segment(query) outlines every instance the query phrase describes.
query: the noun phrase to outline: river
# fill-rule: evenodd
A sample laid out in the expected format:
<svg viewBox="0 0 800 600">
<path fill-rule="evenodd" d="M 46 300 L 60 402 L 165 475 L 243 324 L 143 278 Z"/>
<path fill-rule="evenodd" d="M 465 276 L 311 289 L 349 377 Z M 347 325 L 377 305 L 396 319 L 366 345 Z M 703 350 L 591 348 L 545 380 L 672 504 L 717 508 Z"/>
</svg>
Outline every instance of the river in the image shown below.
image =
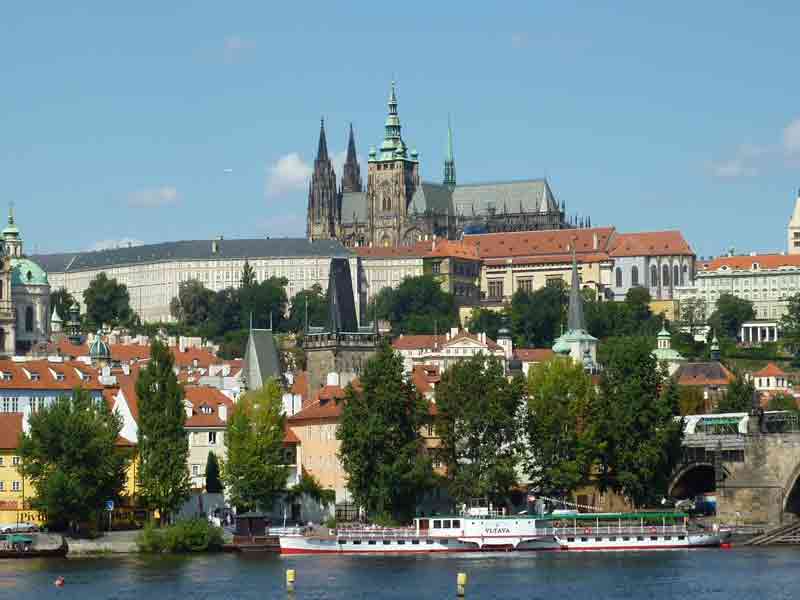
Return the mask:
<svg viewBox="0 0 800 600">
<path fill-rule="evenodd" d="M 251 600 L 285 599 L 285 570 L 293 567 L 297 571 L 296 599 L 455 599 L 456 574 L 461 571 L 468 573 L 467 599 L 531 599 L 562 600 L 602 599 L 693 600 L 716 598 L 723 600 L 777 600 L 797 597 L 800 568 L 800 548 L 740 549 L 724 550 L 669 551 L 640 553 L 527 553 L 505 554 L 361 557 L 355 556 L 319 556 L 299 557 L 216 555 L 185 557 L 126 557 L 0 561 L 0 599 L 25 600 L 43 598 L 87 600 L 149 600 L 224 599 Z M 58 575 L 65 577 L 66 585 L 59 589 L 52 584 Z"/>
</svg>

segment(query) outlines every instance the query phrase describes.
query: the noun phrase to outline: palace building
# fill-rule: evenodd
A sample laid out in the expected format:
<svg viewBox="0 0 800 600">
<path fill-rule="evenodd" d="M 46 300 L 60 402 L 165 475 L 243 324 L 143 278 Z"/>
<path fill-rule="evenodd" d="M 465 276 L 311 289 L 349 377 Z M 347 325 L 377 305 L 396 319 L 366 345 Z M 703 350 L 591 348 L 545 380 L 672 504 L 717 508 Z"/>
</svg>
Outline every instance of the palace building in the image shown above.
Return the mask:
<svg viewBox="0 0 800 600">
<path fill-rule="evenodd" d="M 389 247 L 410 245 L 433 236 L 457 240 L 464 233 L 482 233 L 570 228 L 591 225 L 588 219 L 567 219 L 563 202 L 559 205 L 546 179 L 538 179 L 461 185 L 457 184 L 452 131 L 448 124 L 448 141 L 441 183 L 422 182 L 419 153 L 407 145 L 402 136 L 395 85 L 393 81 L 390 92 L 384 138 L 379 148 L 371 147 L 369 151 L 366 188 L 363 184 L 351 125 L 341 183 L 339 187 L 328 151 L 324 121 L 321 125 L 317 154 L 310 183 L 307 222 L 307 234 L 310 239 L 337 239 L 347 246 L 374 246 Z"/>
</svg>

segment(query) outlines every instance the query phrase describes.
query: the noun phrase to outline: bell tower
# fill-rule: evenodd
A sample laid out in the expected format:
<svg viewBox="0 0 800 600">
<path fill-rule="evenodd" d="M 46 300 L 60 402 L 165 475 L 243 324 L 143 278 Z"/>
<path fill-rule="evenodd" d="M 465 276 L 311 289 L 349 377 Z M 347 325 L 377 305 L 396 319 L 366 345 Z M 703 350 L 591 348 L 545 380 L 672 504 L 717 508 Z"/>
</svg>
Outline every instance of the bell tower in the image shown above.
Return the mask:
<svg viewBox="0 0 800 600">
<path fill-rule="evenodd" d="M 385 136 L 379 151 L 372 147 L 369 152 L 367 193 L 368 219 L 372 244 L 378 246 L 396 246 L 402 243 L 401 234 L 407 219 L 408 208 L 414 193 L 419 185 L 419 166 L 418 155 L 415 150 L 409 151 L 402 138 L 395 85 L 392 81 L 388 105 L 388 113 L 385 125 Z"/>
<path fill-rule="evenodd" d="M 787 250 L 789 254 L 800 254 L 800 190 L 798 192 L 793 213 L 787 228 L 788 244 Z"/>
</svg>

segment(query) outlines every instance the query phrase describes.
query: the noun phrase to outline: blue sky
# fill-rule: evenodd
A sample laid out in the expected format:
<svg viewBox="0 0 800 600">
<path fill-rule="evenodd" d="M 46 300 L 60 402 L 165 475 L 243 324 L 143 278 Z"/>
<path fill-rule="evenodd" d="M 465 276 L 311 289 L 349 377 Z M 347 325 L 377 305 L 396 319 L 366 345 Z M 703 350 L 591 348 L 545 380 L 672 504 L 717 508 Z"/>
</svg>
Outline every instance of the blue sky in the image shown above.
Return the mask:
<svg viewBox="0 0 800 600">
<path fill-rule="evenodd" d="M 726 251 L 781 250 L 800 177 L 800 79 L 797 74 L 800 2 L 779 2 L 603 3 L 295 2 L 140 2 L 6 3 L 0 27 L 0 203 L 14 202 L 28 252 L 91 248 L 121 240 L 145 241 L 225 237 L 305 235 L 306 179 L 316 147 L 320 116 L 325 115 L 331 153 L 344 152 L 348 122 L 353 121 L 364 176 L 368 146 L 381 142 L 389 82 L 396 77 L 404 140 L 420 152 L 423 179 L 440 181 L 448 112 L 452 115 L 459 182 L 546 177 L 569 210 L 629 232 L 679 227 L 700 256 Z"/>
</svg>

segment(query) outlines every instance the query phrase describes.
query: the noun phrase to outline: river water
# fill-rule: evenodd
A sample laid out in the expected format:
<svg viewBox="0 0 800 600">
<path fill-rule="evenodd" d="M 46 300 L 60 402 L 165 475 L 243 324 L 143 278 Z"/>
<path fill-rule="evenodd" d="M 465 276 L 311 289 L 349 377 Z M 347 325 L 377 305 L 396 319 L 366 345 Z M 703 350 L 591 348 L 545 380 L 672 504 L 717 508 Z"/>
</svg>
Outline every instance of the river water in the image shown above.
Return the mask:
<svg viewBox="0 0 800 600">
<path fill-rule="evenodd" d="M 800 548 L 736 549 L 726 550 L 669 551 L 638 553 L 536 553 L 365 557 L 355 556 L 319 556 L 299 557 L 220 555 L 185 557 L 142 557 L 40 560 L 0 560 L 0 599 L 25 600 L 43 598 L 88 600 L 259 599 L 286 599 L 285 570 L 292 567 L 297 573 L 295 599 L 432 599 L 455 598 L 456 574 L 461 571 L 468 573 L 467 599 L 522 599 L 565 600 L 642 598 L 648 600 L 750 599 L 769 600 L 796 598 L 800 593 Z M 56 588 L 52 583 L 59 574 L 67 580 L 64 588 Z"/>
</svg>

